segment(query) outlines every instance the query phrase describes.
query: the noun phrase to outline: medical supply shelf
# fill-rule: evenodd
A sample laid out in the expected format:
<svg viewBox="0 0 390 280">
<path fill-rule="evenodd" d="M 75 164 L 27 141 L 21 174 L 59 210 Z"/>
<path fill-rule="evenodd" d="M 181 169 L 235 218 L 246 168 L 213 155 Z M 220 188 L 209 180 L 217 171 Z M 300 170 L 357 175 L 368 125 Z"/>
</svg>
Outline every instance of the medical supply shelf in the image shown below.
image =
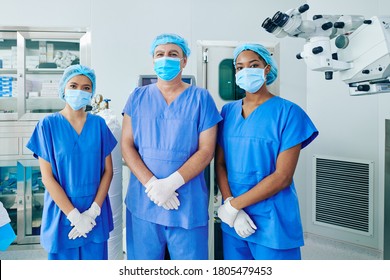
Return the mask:
<svg viewBox="0 0 390 280">
<path fill-rule="evenodd" d="M 46 29 L 26 27 L 0 27 L 0 121 L 27 120 L 38 120 L 46 114 L 61 110 L 65 104 L 57 98 L 58 83 L 65 68 L 73 64 L 79 64 L 90 65 L 90 34 L 86 29 L 74 28 L 50 28 Z"/>
<path fill-rule="evenodd" d="M 38 121 L 47 115 L 62 109 L 65 104 L 58 96 L 58 84 L 65 68 L 73 64 L 82 64 L 90 66 L 90 32 L 84 28 L 62 28 L 0 27 L 0 198 L 10 215 L 12 227 L 17 235 L 16 244 L 32 244 L 39 243 L 39 236 L 44 198 L 44 188 L 42 184 L 38 161 L 32 155 L 31 151 L 25 147 Z"/>
</svg>

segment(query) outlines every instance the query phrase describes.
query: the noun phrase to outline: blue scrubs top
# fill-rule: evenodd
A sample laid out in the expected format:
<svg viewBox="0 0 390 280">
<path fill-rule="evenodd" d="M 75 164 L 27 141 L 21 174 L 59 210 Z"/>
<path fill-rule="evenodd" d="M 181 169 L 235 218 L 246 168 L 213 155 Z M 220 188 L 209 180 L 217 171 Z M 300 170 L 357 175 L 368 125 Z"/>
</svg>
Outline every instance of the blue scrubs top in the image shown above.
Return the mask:
<svg viewBox="0 0 390 280">
<path fill-rule="evenodd" d="M 224 120 L 219 124 L 218 143 L 224 151 L 229 186 L 234 197 L 245 193 L 256 185 L 263 179 L 275 171 L 277 158 L 280 153 L 300 143 L 303 149 L 318 135 L 318 131 L 306 113 L 297 105 L 279 97 L 273 97 L 257 107 L 245 120 L 242 115 L 242 99 L 223 106 L 221 114 Z M 299 210 L 298 199 L 294 183 L 273 196 L 243 209 L 251 218 L 257 226 L 256 232 L 244 240 L 275 249 L 286 249 L 299 247 L 303 245 L 303 233 Z M 223 231 L 240 239 L 234 229 L 222 222 Z"/>
<path fill-rule="evenodd" d="M 104 120 L 99 116 L 88 114 L 83 128 L 79 136 L 64 116 L 57 112 L 39 121 L 27 145 L 36 158 L 42 158 L 50 163 L 54 177 L 63 189 L 72 203 L 81 213 L 89 208 L 93 202 L 98 190 L 105 166 L 105 159 L 116 146 L 117 142 Z M 66 216 L 55 203 L 49 193 L 45 190 L 43 213 L 40 238 L 42 246 L 50 253 L 56 253 L 60 250 L 83 246 L 92 241 L 98 243 L 106 241 L 109 237 L 109 233 L 113 228 L 113 221 L 109 197 L 107 196 L 101 208 L 101 215 L 96 218 L 96 225 L 91 232 L 87 234 L 87 238 L 81 237 L 74 240 L 69 240 L 68 235 L 72 228 Z"/>
<path fill-rule="evenodd" d="M 159 179 L 165 178 L 177 170 L 198 150 L 199 138 L 200 133 L 214 126 L 222 119 L 211 96 L 207 90 L 193 86 L 186 89 L 168 106 L 156 84 L 152 84 L 147 86 L 136 88 L 129 98 L 123 112 L 131 117 L 134 144 L 146 166 Z M 182 227 L 187 229 L 207 225 L 208 217 L 208 191 L 203 172 L 202 172 L 177 190 L 180 205 L 178 210 L 166 210 L 150 201 L 145 192 L 145 188 L 135 176 L 131 174 L 128 190 L 125 202 L 130 212 L 137 217 L 144 220 L 166 226 Z"/>
</svg>

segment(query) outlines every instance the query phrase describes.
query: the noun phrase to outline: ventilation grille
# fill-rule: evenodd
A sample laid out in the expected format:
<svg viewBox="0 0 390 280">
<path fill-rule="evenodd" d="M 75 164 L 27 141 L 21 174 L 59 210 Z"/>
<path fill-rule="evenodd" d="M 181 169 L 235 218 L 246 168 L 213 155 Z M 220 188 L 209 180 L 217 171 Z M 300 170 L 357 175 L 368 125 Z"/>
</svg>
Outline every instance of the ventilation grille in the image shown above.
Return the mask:
<svg viewBox="0 0 390 280">
<path fill-rule="evenodd" d="M 314 223 L 326 226 L 354 232 L 366 235 L 372 234 L 372 215 L 373 173 L 373 161 L 353 161 L 314 156 L 314 170 L 315 174 L 314 179 L 315 183 L 314 202 Z"/>
</svg>

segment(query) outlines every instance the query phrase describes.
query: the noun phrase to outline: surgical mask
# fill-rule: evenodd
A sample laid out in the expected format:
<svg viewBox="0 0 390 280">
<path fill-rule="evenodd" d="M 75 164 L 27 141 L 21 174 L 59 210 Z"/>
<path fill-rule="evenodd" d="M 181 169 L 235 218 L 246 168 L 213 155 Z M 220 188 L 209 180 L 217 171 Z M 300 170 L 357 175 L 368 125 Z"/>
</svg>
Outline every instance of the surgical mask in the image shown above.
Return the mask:
<svg viewBox="0 0 390 280">
<path fill-rule="evenodd" d="M 70 89 L 66 89 L 65 92 L 65 101 L 69 104 L 72 109 L 76 111 L 82 108 L 91 103 L 91 93 L 86 91 Z"/>
<path fill-rule="evenodd" d="M 264 83 L 265 81 L 265 76 L 264 69 L 262 68 L 243 68 L 243 69 L 236 73 L 235 78 L 236 76 L 236 84 L 241 88 L 250 93 L 254 93 L 258 91 Z"/>
<path fill-rule="evenodd" d="M 172 80 L 179 74 L 181 70 L 180 63 L 181 59 L 177 58 L 166 57 L 162 57 L 154 60 L 154 69 L 156 73 L 159 78 L 165 81 L 170 81 Z"/>
</svg>

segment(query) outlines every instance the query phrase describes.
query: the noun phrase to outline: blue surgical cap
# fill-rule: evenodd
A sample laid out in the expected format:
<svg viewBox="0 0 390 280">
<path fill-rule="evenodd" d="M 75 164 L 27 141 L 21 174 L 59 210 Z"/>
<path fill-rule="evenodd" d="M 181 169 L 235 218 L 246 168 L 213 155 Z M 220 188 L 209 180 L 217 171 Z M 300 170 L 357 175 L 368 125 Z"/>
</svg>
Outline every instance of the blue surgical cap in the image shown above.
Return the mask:
<svg viewBox="0 0 390 280">
<path fill-rule="evenodd" d="M 236 64 L 236 60 L 239 54 L 244 51 L 246 50 L 250 50 L 256 53 L 262 57 L 267 64 L 271 66 L 270 72 L 268 74 L 266 78 L 267 78 L 266 84 L 269 85 L 273 83 L 277 77 L 278 73 L 278 71 L 277 66 L 275 61 L 267 49 L 263 46 L 259 44 L 243 44 L 235 48 L 233 53 L 234 57 L 234 65 Z"/>
<path fill-rule="evenodd" d="M 191 52 L 189 48 L 186 40 L 178 35 L 174 34 L 170 34 L 166 33 L 168 34 L 162 34 L 157 36 L 152 43 L 150 49 L 150 53 L 153 57 L 155 48 L 159 45 L 168 44 L 175 44 L 179 46 L 183 51 L 183 52 L 187 57 L 189 56 Z"/>
<path fill-rule="evenodd" d="M 92 95 L 93 97 L 95 91 L 96 85 L 96 78 L 94 70 L 86 66 L 81 65 L 77 64 L 79 65 L 72 65 L 65 69 L 62 77 L 59 83 L 59 87 L 58 91 L 59 95 L 60 98 L 65 101 L 64 97 L 65 93 L 65 87 L 69 80 L 75 76 L 79 75 L 83 75 L 89 78 L 91 82 L 92 86 Z"/>
</svg>

